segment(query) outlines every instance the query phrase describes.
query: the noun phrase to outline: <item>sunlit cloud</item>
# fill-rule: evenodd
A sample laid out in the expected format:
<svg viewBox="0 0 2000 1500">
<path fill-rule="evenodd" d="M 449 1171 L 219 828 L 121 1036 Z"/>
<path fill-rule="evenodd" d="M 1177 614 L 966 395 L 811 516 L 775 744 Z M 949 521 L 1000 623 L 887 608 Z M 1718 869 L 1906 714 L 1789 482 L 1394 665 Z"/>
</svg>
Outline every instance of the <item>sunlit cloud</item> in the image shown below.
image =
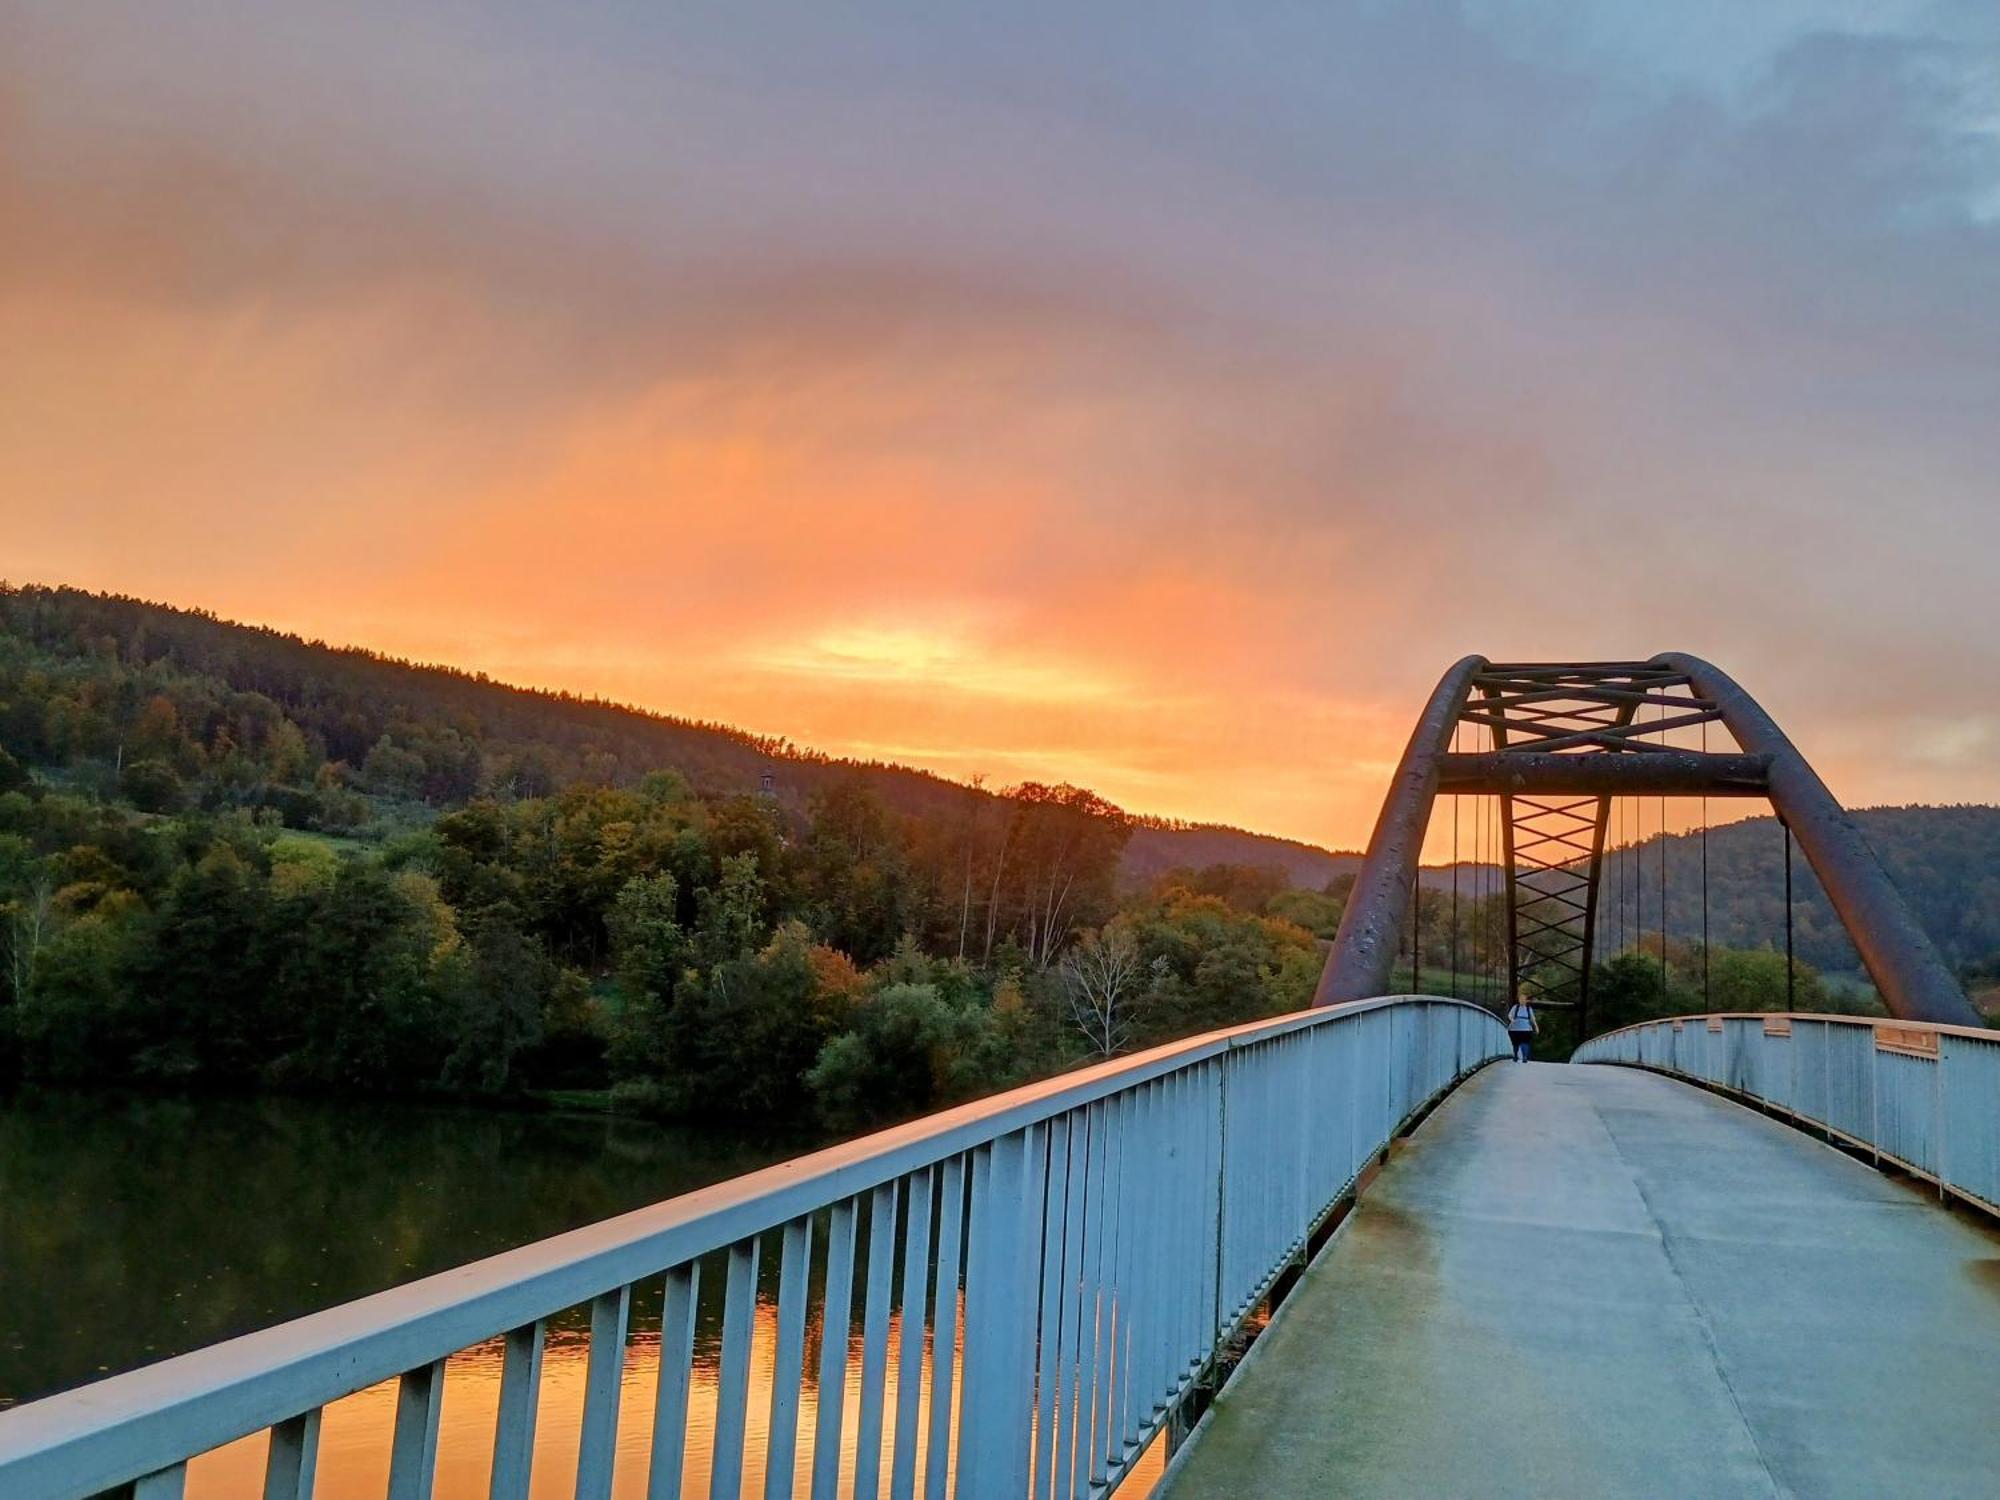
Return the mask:
<svg viewBox="0 0 2000 1500">
<path fill-rule="evenodd" d="M 2000 148 L 1989 105 L 2000 37 L 1980 6 L 1785 2 L 1713 26 L 1677 8 L 1492 0 L 1469 6 L 1336 6 L 1247 15 L 1174 4 L 1019 17 L 967 10 L 597 9 L 208 4 L 162 28 L 148 6 L 29 1 L 0 18 L 0 575 L 136 592 L 318 635 L 970 777 L 1077 780 L 1135 808 L 1359 845 L 1421 699 L 1453 658 L 1698 651 L 1725 664 L 1769 706 L 1849 801 L 2000 798 L 2000 739 L 1970 705 L 2000 698 L 2000 646 L 1965 628 L 2000 547 L 1990 476 L 2000 471 Z"/>
<path fill-rule="evenodd" d="M 750 649 L 738 659 L 745 668 L 782 677 L 792 676 L 865 685 L 921 686 L 929 691 L 1029 703 L 1095 703 L 1121 696 L 1129 707 L 1147 707 L 1129 685 L 1089 665 L 1002 656 L 984 649 L 966 636 L 918 627 L 883 625 L 848 625 L 825 630 L 800 643 Z"/>
</svg>

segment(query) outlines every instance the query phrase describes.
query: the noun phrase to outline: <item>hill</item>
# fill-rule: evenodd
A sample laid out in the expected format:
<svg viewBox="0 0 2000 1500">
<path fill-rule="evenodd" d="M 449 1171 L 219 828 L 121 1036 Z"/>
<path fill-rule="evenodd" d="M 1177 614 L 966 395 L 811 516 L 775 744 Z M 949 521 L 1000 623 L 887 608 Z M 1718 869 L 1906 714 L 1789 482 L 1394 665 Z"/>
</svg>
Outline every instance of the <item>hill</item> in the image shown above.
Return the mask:
<svg viewBox="0 0 2000 1500">
<path fill-rule="evenodd" d="M 2000 953 L 2000 808 L 1976 805 L 1883 807 L 1857 810 L 1852 816 L 1946 959 L 1975 982 L 1994 970 Z M 1707 836 L 1707 920 L 1711 942 L 1737 947 L 1783 946 L 1785 835 L 1774 817 L 1760 817 L 1714 829 Z M 1667 934 L 1677 940 L 1698 938 L 1703 918 L 1702 836 L 1691 832 L 1616 850 L 1607 859 L 1600 905 L 1602 951 L 1615 951 L 1621 934 L 1659 930 L 1663 858 Z M 1794 854 L 1793 928 L 1797 956 L 1819 968 L 1837 973 L 1856 970 L 1860 962 L 1803 856 Z"/>
<path fill-rule="evenodd" d="M 57 589 L 0 588 L 0 1090 L 14 1081 L 517 1097 L 540 1090 L 605 1091 L 621 1107 L 687 1117 L 780 1118 L 810 1112 L 840 1129 L 920 1112 L 1109 1053 L 1297 1007 L 1309 997 L 1337 898 L 1293 889 L 1275 866 L 1228 864 L 1157 885 L 1120 876 L 1135 820 L 1083 788 L 1028 783 L 995 794 L 901 767 L 840 761 L 733 729 L 499 683 L 130 600 Z M 1206 854 L 1203 831 L 1147 824 L 1147 855 L 1168 866 Z M 1093 953 L 1119 976 L 1115 1007 L 1082 976 Z M 1278 895 L 1308 898 L 1285 915 L 1265 910 Z M 1231 833 L 1224 848 L 1256 854 L 1256 839 Z"/>
<path fill-rule="evenodd" d="M 0 746 L 22 761 L 89 780 L 116 778 L 127 760 L 146 757 L 186 727 L 211 749 L 218 729 L 238 756 L 271 743 L 277 754 L 237 768 L 229 793 L 241 805 L 272 807 L 288 826 L 332 834 L 377 834 L 488 792 L 533 797 L 579 782 L 634 787 L 650 772 L 671 767 L 705 797 L 763 792 L 795 815 L 829 786 L 858 777 L 895 812 L 923 819 L 970 817 L 1004 797 L 907 766 L 832 757 L 792 742 L 586 696 L 521 688 L 446 666 L 417 663 L 137 599 L 59 588 L 0 586 Z M 1232 828 L 1141 818 L 1126 849 L 1123 876 L 1142 884 L 1173 868 L 1233 862 L 1281 867 L 1296 884 L 1318 886 L 1358 865 L 1358 856 Z"/>
</svg>

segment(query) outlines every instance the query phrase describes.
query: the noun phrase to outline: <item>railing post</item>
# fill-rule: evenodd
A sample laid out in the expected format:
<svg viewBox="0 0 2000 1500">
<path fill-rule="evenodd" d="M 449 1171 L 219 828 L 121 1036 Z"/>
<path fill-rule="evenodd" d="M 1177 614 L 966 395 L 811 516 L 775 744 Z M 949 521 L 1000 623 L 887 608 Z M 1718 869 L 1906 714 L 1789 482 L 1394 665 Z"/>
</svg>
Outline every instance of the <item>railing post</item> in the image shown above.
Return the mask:
<svg viewBox="0 0 2000 1500">
<path fill-rule="evenodd" d="M 395 1421 L 388 1492 L 389 1500 L 428 1500 L 432 1492 L 446 1363 L 441 1359 L 405 1374 L 400 1381 Z"/>
<path fill-rule="evenodd" d="M 1031 1402 L 1022 1379 L 1027 1331 L 1033 1316 L 1040 1257 L 1027 1253 L 1029 1223 L 1039 1230 L 1041 1204 L 1028 1201 L 1030 1152 L 1042 1139 L 1033 1128 L 1010 1133 L 974 1155 L 964 1338 L 962 1427 L 956 1491 L 961 1500 L 1014 1500 L 1025 1490 Z"/>
<path fill-rule="evenodd" d="M 273 1427 L 270 1434 L 263 1500 L 312 1500 L 321 1420 L 320 1408 L 314 1409 Z"/>
<path fill-rule="evenodd" d="M 699 1260 L 668 1269 L 664 1278 L 661 1339 L 648 1481 L 647 1500 L 680 1500 L 684 1465 L 694 1329 L 699 1295 Z"/>
<path fill-rule="evenodd" d="M 544 1324 L 541 1320 L 510 1331 L 506 1337 L 501 1390 L 495 1426 L 494 1452 L 488 1500 L 528 1500 L 544 1347 Z"/>
<path fill-rule="evenodd" d="M 592 1301 L 589 1351 L 586 1364 L 585 1401 L 580 1434 L 575 1500 L 610 1500 L 623 1366 L 630 1307 L 630 1286 L 598 1296 Z"/>
</svg>

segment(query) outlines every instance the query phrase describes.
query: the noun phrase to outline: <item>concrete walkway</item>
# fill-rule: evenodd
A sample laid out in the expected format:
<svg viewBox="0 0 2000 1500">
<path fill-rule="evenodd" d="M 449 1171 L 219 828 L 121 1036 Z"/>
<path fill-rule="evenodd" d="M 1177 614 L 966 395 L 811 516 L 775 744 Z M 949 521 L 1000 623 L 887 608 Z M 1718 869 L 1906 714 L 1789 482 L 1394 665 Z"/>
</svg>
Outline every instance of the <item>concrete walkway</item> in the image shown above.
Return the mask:
<svg viewBox="0 0 2000 1500">
<path fill-rule="evenodd" d="M 1981 1224 L 1791 1128 L 1679 1082 L 1620 1068 L 1502 1063 L 1473 1078 L 1402 1146 L 1261 1338 L 1160 1490 L 1167 1497 L 1331 1497 L 1994 1496 L 2000 1490 L 2000 1241 Z"/>
</svg>

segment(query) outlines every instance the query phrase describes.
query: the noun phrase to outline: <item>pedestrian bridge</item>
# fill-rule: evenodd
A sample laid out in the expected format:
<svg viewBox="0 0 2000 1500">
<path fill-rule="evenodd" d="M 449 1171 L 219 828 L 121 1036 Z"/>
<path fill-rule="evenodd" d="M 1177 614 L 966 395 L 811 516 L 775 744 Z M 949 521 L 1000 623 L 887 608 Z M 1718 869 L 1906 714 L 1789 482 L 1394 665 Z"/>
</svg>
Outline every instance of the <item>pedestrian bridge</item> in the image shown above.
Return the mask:
<svg viewBox="0 0 2000 1500">
<path fill-rule="evenodd" d="M 322 1416 L 353 1391 L 395 1381 L 398 1418 L 382 1468 L 391 1500 L 429 1497 L 455 1356 L 485 1346 L 505 1362 L 488 1469 L 469 1496 L 1076 1496 L 1143 1490 L 1166 1457 L 1165 1495 L 1990 1494 L 2000 1446 L 1987 1415 L 2000 1358 L 2000 1244 L 1982 1218 L 2000 1198 L 2000 1043 L 1973 1029 L 1796 1015 L 1668 1020 L 1594 1039 L 1573 1066 L 1515 1064 L 1491 1013 L 1451 999 L 1408 995 L 1325 1008 L 1201 1037 L 955 1110 L 275 1328 L 0 1414 L 0 1494 L 11 1500 L 74 1500 L 126 1487 L 141 1500 L 314 1494 Z M 578 1305 L 589 1309 L 588 1387 L 576 1430 L 538 1433 L 540 1360 L 550 1320 Z M 261 1444 L 255 1483 L 230 1490 L 203 1456 L 246 1439 Z M 626 1365 L 642 1349 L 658 1368 L 637 1425 Z"/>
</svg>

